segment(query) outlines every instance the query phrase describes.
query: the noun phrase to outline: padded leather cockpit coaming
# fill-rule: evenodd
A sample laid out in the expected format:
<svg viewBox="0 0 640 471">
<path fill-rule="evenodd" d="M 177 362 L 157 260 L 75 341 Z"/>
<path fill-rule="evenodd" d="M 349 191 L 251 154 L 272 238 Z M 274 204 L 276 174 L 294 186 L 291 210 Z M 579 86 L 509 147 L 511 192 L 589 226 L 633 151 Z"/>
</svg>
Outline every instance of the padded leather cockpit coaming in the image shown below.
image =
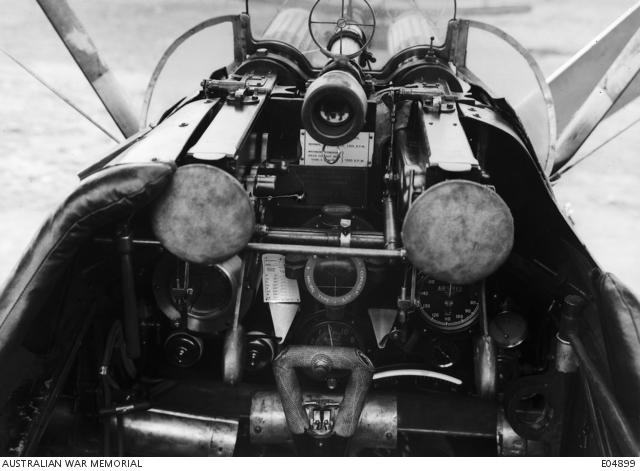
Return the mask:
<svg viewBox="0 0 640 471">
<path fill-rule="evenodd" d="M 597 282 L 599 295 L 602 328 L 614 389 L 618 400 L 625 414 L 630 420 L 630 424 L 638 439 L 640 436 L 640 401 L 638 395 L 640 388 L 640 303 L 631 291 L 612 274 L 606 273 L 601 276 Z"/>
<path fill-rule="evenodd" d="M 82 182 L 58 208 L 43 225 L 0 293 L 0 364 L 7 360 L 14 347 L 21 344 L 24 339 L 26 327 L 42 312 L 52 291 L 79 249 L 102 227 L 120 220 L 124 220 L 156 198 L 168 184 L 175 170 L 175 165 L 167 163 L 152 162 L 141 164 L 125 164 L 103 169 Z"/>
</svg>

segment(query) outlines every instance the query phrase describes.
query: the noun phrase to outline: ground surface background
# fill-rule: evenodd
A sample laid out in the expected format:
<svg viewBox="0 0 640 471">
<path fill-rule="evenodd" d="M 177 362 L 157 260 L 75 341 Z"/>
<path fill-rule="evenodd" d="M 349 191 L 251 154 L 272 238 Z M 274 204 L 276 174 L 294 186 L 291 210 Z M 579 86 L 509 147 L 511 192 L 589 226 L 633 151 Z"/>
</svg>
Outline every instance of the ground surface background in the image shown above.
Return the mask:
<svg viewBox="0 0 640 471">
<path fill-rule="evenodd" d="M 113 143 L 82 119 L 5 57 L 0 54 L 0 284 L 10 272 L 42 221 L 77 183 L 76 173 L 106 153 Z M 637 155 L 640 148 L 640 128 L 639 124 L 599 151 L 554 187 L 561 205 L 570 204 L 578 233 L 604 268 L 618 275 L 640 294 L 640 162 Z M 135 109 L 139 111 L 147 81 L 159 57 L 172 40 L 189 27 L 240 3 L 236 1 L 192 0 L 69 0 L 126 92 Z M 532 7 L 529 13 L 478 17 L 505 30 L 531 50 L 546 74 L 550 74 L 635 2 L 627 0 L 459 0 L 459 6 L 527 4 Z M 0 47 L 15 55 L 67 95 L 109 129 L 116 132 L 107 115 L 33 0 L 0 0 Z M 584 153 L 626 124 L 640 116 L 640 106 L 634 103 L 607 122 L 585 145 Z"/>
</svg>

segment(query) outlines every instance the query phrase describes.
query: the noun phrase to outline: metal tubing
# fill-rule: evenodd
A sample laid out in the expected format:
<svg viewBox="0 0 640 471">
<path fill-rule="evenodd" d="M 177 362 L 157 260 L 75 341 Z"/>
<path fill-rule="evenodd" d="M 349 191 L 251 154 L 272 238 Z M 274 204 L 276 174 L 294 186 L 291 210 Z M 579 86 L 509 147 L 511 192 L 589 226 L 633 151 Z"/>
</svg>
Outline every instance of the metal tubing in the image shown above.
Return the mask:
<svg viewBox="0 0 640 471">
<path fill-rule="evenodd" d="M 146 239 L 133 239 L 132 241 L 134 245 L 140 245 L 155 246 L 159 246 L 163 245 L 158 241 L 156 240 Z M 97 241 L 102 242 L 111 242 L 110 240 L 98 239 L 97 240 Z"/>
<path fill-rule="evenodd" d="M 420 377 L 436 379 L 448 382 L 457 386 L 461 385 L 463 381 L 458 378 L 443 373 L 422 369 L 405 368 L 401 369 L 382 371 L 373 374 L 373 381 L 375 381 L 389 378 L 408 377 Z"/>
<path fill-rule="evenodd" d="M 585 391 L 587 395 L 588 408 L 593 406 L 593 402 L 589 396 L 593 396 L 599 407 L 604 413 L 605 420 L 613 435 L 620 444 L 621 450 L 626 454 L 639 455 L 640 449 L 622 412 L 614 396 L 610 390 L 604 378 L 588 355 L 584 345 L 578 335 L 578 328 L 579 316 L 585 305 L 584 299 L 576 295 L 569 295 L 564 298 L 559 330 L 556 336 L 558 344 L 569 350 L 568 355 L 558 355 L 557 361 L 557 369 L 563 373 L 574 373 L 578 362 L 585 383 L 589 386 Z M 593 424 L 594 428 L 599 428 L 596 420 Z"/>
<path fill-rule="evenodd" d="M 126 452 L 141 456 L 165 456 L 169 454 L 177 456 L 232 456 L 236 445 L 238 430 L 238 421 L 206 416 L 193 415 L 158 409 L 151 409 L 147 411 L 139 411 L 112 418 L 112 425 L 119 418 L 122 423 L 123 442 L 126 443 Z"/>
<path fill-rule="evenodd" d="M 455 436 L 496 438 L 498 410 L 495 402 L 454 394 L 443 394 L 434 393 L 421 395 L 398 395 L 398 432 L 403 432 Z"/>
<path fill-rule="evenodd" d="M 558 332 L 555 341 L 555 368 L 558 372 L 567 374 L 576 372 L 578 368 L 578 361 L 573 347 L 568 336 L 570 332 L 577 332 L 578 326 L 578 317 L 580 313 L 584 308 L 585 302 L 582 297 L 575 295 L 567 295 L 563 301 L 562 313 Z"/>
<path fill-rule="evenodd" d="M 77 17 L 68 4 L 66 0 L 36 0 L 79 67 L 93 88 L 118 127 L 126 138 L 134 134 L 139 130 L 138 121 L 128 105 L 129 101 L 125 98 L 120 86 L 106 64 L 102 61 L 94 44 Z"/>
<path fill-rule="evenodd" d="M 139 358 L 141 353 L 136 295 L 135 290 L 135 285 L 131 254 L 133 244 L 128 228 L 124 227 L 118 236 L 117 241 L 117 249 L 120 256 L 122 283 L 123 307 L 123 328 L 127 353 L 130 358 L 135 359 Z"/>
<path fill-rule="evenodd" d="M 274 242 L 296 244 L 319 244 L 333 246 L 340 246 L 340 233 L 337 231 L 329 231 L 307 228 L 271 227 L 263 225 L 259 225 L 256 229 L 256 233 L 264 237 L 265 241 Z M 383 248 L 385 245 L 385 235 L 379 232 L 369 231 L 354 231 L 350 233 L 351 241 L 351 247 L 358 248 Z"/>
<path fill-rule="evenodd" d="M 580 365 L 583 372 L 593 389 L 592 392 L 598 404 L 602 411 L 611 431 L 619 445 L 623 454 L 627 456 L 640 456 L 640 447 L 637 443 L 625 418 L 615 398 L 611 392 L 604 378 L 590 358 L 581 340 L 574 332 L 569 332 L 568 337 L 580 360 Z"/>
<path fill-rule="evenodd" d="M 591 392 L 591 388 L 587 379 L 584 374 L 580 374 L 580 378 L 584 389 L 586 406 L 592 426 L 592 429 L 594 433 L 595 442 L 599 448 L 599 456 L 611 456 L 610 450 L 606 449 L 602 430 L 601 432 L 601 427 Z"/>
<path fill-rule="evenodd" d="M 259 252 L 292 253 L 311 255 L 328 256 L 333 255 L 337 256 L 371 258 L 395 259 L 404 260 L 406 257 L 406 250 L 401 248 L 395 249 L 352 248 L 350 247 L 335 247 L 312 245 L 283 244 L 251 242 L 247 245 L 247 249 Z M 156 240 L 146 239 L 132 239 L 133 245 L 161 246 L 160 242 Z M 96 238 L 94 242 L 103 243 L 113 243 L 112 239 L 102 238 Z"/>
<path fill-rule="evenodd" d="M 366 249 L 339 247 L 313 246 L 283 244 L 261 243 L 249 243 L 246 249 L 262 252 L 270 252 L 286 254 L 287 253 L 293 253 L 324 256 L 328 256 L 332 255 L 350 257 L 374 258 L 397 259 L 405 259 L 407 252 L 403 249 L 388 250 L 390 249 Z"/>
<path fill-rule="evenodd" d="M 394 211 L 394 202 L 390 195 L 386 195 L 383 199 L 384 220 L 385 224 L 384 231 L 384 247 L 387 249 L 397 249 L 399 240 Z"/>
</svg>

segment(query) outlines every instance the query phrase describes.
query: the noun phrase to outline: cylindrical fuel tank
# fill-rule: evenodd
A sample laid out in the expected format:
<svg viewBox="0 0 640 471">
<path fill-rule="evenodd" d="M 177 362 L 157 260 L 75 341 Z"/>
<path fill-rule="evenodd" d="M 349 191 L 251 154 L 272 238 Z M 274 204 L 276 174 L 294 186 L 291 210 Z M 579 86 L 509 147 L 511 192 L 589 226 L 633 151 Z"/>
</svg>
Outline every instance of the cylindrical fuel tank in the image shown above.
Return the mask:
<svg viewBox="0 0 640 471">
<path fill-rule="evenodd" d="M 235 448 L 238 431 L 238 421 L 195 415 L 160 409 L 152 409 L 123 415 L 121 419 L 120 433 L 122 433 L 126 454 L 140 456 L 232 456 Z M 114 427 L 118 427 L 115 416 L 111 421 Z"/>
<path fill-rule="evenodd" d="M 371 395 L 365 402 L 353 440 L 358 446 L 370 448 L 395 448 L 397 440 L 398 418 L 398 408 L 395 396 L 387 395 Z M 292 436 L 289 430 L 281 400 L 279 394 L 274 391 L 255 392 L 252 398 L 250 420 L 250 432 L 251 442 L 257 444 L 279 444 L 291 441 Z M 334 401 L 339 404 L 342 398 L 338 395 L 321 395 L 303 394 L 303 401 L 307 404 L 314 404 L 320 401 Z"/>
</svg>

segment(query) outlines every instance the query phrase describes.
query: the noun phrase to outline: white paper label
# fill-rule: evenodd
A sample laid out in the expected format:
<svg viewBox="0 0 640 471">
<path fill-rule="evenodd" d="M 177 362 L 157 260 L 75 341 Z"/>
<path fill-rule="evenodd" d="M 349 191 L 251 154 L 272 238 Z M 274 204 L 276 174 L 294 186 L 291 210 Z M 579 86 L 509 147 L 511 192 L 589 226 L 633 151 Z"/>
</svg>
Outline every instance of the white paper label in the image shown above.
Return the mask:
<svg viewBox="0 0 640 471">
<path fill-rule="evenodd" d="M 262 273 L 263 291 L 263 299 L 265 303 L 295 303 L 300 302 L 300 295 L 297 281 L 289 279 L 285 276 L 285 269 L 284 265 L 285 259 L 285 255 L 275 254 L 262 254 L 263 269 Z"/>
<path fill-rule="evenodd" d="M 351 141 L 341 146 L 326 146 L 313 139 L 305 130 L 301 130 L 300 135 L 302 150 L 302 156 L 300 161 L 300 165 L 311 166 L 368 167 L 372 165 L 372 157 L 374 145 L 374 133 L 370 132 L 361 132 Z"/>
</svg>

